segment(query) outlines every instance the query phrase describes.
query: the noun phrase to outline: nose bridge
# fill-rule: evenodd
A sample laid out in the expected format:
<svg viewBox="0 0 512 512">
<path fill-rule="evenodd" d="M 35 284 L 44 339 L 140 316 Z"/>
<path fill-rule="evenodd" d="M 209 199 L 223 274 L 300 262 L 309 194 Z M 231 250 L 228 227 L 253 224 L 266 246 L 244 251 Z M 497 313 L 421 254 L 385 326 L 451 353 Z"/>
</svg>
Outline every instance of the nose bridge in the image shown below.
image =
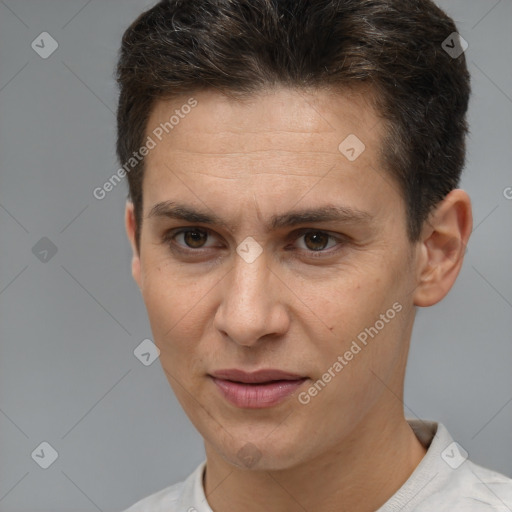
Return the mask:
<svg viewBox="0 0 512 512">
<path fill-rule="evenodd" d="M 222 299 L 216 320 L 217 328 L 238 344 L 249 346 L 254 344 L 264 335 L 282 331 L 286 322 L 283 323 L 284 316 L 274 309 L 279 305 L 275 301 L 275 297 L 270 291 L 271 272 L 268 266 L 267 259 L 264 254 L 259 255 L 254 261 L 249 262 L 237 254 L 231 274 L 224 287 Z"/>
<path fill-rule="evenodd" d="M 229 292 L 230 297 L 225 297 L 226 300 L 232 299 L 233 305 L 241 313 L 247 314 L 253 311 L 260 314 L 266 306 L 265 304 L 269 298 L 268 290 L 269 276 L 270 271 L 268 267 L 265 255 L 262 254 L 253 261 L 247 261 L 237 255 L 235 259 L 231 285 Z"/>
</svg>

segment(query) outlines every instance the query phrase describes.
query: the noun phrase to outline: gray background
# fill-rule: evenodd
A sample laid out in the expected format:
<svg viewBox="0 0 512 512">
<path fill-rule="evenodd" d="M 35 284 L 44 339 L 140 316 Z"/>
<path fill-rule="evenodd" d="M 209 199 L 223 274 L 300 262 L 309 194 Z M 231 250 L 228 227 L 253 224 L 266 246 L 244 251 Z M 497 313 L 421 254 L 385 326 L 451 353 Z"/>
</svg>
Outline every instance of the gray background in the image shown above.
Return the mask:
<svg viewBox="0 0 512 512">
<path fill-rule="evenodd" d="M 139 0 L 4 0 L 0 2 L 0 213 L 2 254 L 0 260 L 0 512 L 116 511 L 188 475 L 203 458 L 203 443 L 172 394 L 158 361 L 147 368 L 134 357 L 133 350 L 142 340 L 151 336 L 144 305 L 130 273 L 130 250 L 122 223 L 127 184 L 118 185 L 102 202 L 91 193 L 119 168 L 114 154 L 116 93 L 113 72 L 121 35 L 131 21 L 154 2 Z M 472 76 L 473 95 L 469 115 L 471 127 L 468 162 L 462 185 L 473 199 L 475 226 L 464 267 L 454 288 L 441 304 L 418 312 L 406 382 L 405 415 L 442 421 L 474 461 L 512 476 L 512 343 L 512 276 L 511 267 L 512 200 L 505 198 L 504 189 L 511 187 L 512 69 L 508 63 L 512 47 L 512 1 L 441 1 L 470 45 L 466 53 Z M 60 456 L 47 470 L 41 469 L 30 456 L 41 441 L 50 442 Z M 50 58 L 42 59 L 31 47 L 31 42 L 45 30 L 60 44 Z M 57 246 L 57 253 L 46 262 L 38 260 L 31 249 L 44 236 Z"/>
</svg>

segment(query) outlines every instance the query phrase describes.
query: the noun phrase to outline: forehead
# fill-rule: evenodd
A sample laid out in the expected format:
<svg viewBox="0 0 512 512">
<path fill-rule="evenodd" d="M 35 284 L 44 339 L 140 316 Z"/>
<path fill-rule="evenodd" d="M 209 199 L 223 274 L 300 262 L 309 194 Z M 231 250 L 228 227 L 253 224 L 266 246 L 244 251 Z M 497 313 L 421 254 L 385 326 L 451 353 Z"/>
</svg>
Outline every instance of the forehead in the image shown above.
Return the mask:
<svg viewBox="0 0 512 512">
<path fill-rule="evenodd" d="M 150 116 L 146 135 L 155 139 L 156 145 L 147 156 L 143 188 L 145 217 L 157 203 L 170 200 L 214 208 L 233 223 L 249 202 L 262 207 L 266 213 L 281 213 L 292 208 L 299 200 L 304 207 L 317 207 L 328 203 L 350 208 L 369 211 L 372 216 L 387 207 L 381 197 L 385 187 L 393 187 L 387 201 L 396 201 L 396 187 L 381 169 L 380 154 L 383 126 L 371 103 L 372 98 L 367 90 L 347 90 L 342 93 L 324 90 L 306 91 L 279 88 L 259 93 L 241 101 L 229 98 L 215 91 L 205 91 L 157 103 Z M 348 144 L 361 153 L 353 160 L 339 149 L 346 149 Z"/>
<path fill-rule="evenodd" d="M 322 89 L 308 91 L 283 87 L 260 92 L 242 100 L 228 97 L 214 90 L 208 90 L 170 100 L 157 102 L 152 111 L 146 130 L 148 135 L 166 124 L 169 132 L 161 134 L 168 149 L 206 155 L 238 155 L 267 150 L 340 154 L 337 147 L 350 134 L 356 135 L 370 151 L 377 151 L 381 138 L 381 123 L 371 104 L 373 96 L 369 88 L 338 91 Z M 191 96 L 197 102 L 195 107 L 188 109 Z M 169 121 L 174 113 L 173 125 L 169 128 Z"/>
</svg>

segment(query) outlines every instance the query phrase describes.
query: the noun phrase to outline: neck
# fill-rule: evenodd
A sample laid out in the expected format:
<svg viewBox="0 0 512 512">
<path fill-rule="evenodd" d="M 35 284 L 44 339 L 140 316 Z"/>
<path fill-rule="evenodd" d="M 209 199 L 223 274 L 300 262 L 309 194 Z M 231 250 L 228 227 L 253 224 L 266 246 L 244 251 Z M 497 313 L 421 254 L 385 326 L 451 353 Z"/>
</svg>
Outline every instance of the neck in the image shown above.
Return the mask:
<svg viewBox="0 0 512 512">
<path fill-rule="evenodd" d="M 323 512 L 335 510 L 356 512 L 373 512 L 385 503 L 406 481 L 424 456 L 426 451 L 414 434 L 400 409 L 391 419 L 388 410 L 385 418 L 366 418 L 357 425 L 349 436 L 325 453 L 319 454 L 316 458 L 285 469 L 265 471 L 241 469 L 227 462 L 206 442 L 207 468 L 204 484 L 207 500 L 214 512 L 226 512 L 238 509 L 248 512 L 267 510 L 273 512 L 283 512 L 302 509 Z"/>
</svg>

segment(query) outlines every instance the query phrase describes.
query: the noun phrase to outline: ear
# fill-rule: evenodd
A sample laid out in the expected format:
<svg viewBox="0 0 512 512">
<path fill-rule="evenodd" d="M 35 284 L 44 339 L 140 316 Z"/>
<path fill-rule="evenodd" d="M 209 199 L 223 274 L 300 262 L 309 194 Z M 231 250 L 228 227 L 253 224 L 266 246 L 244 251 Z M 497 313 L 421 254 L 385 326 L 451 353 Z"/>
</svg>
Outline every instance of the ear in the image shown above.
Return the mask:
<svg viewBox="0 0 512 512">
<path fill-rule="evenodd" d="M 419 245 L 417 286 L 414 292 L 414 305 L 424 307 L 434 305 L 445 297 L 453 285 L 458 275 L 462 265 L 473 223 L 470 198 L 466 192 L 460 189 L 456 189 L 451 191 L 430 215 L 423 228 Z"/>
<path fill-rule="evenodd" d="M 135 234 L 136 228 L 136 223 L 133 203 L 128 200 L 126 204 L 125 213 L 125 225 L 128 238 L 132 248 L 132 276 L 141 290 L 142 288 L 141 271 L 140 256 L 137 247 Z"/>
</svg>

